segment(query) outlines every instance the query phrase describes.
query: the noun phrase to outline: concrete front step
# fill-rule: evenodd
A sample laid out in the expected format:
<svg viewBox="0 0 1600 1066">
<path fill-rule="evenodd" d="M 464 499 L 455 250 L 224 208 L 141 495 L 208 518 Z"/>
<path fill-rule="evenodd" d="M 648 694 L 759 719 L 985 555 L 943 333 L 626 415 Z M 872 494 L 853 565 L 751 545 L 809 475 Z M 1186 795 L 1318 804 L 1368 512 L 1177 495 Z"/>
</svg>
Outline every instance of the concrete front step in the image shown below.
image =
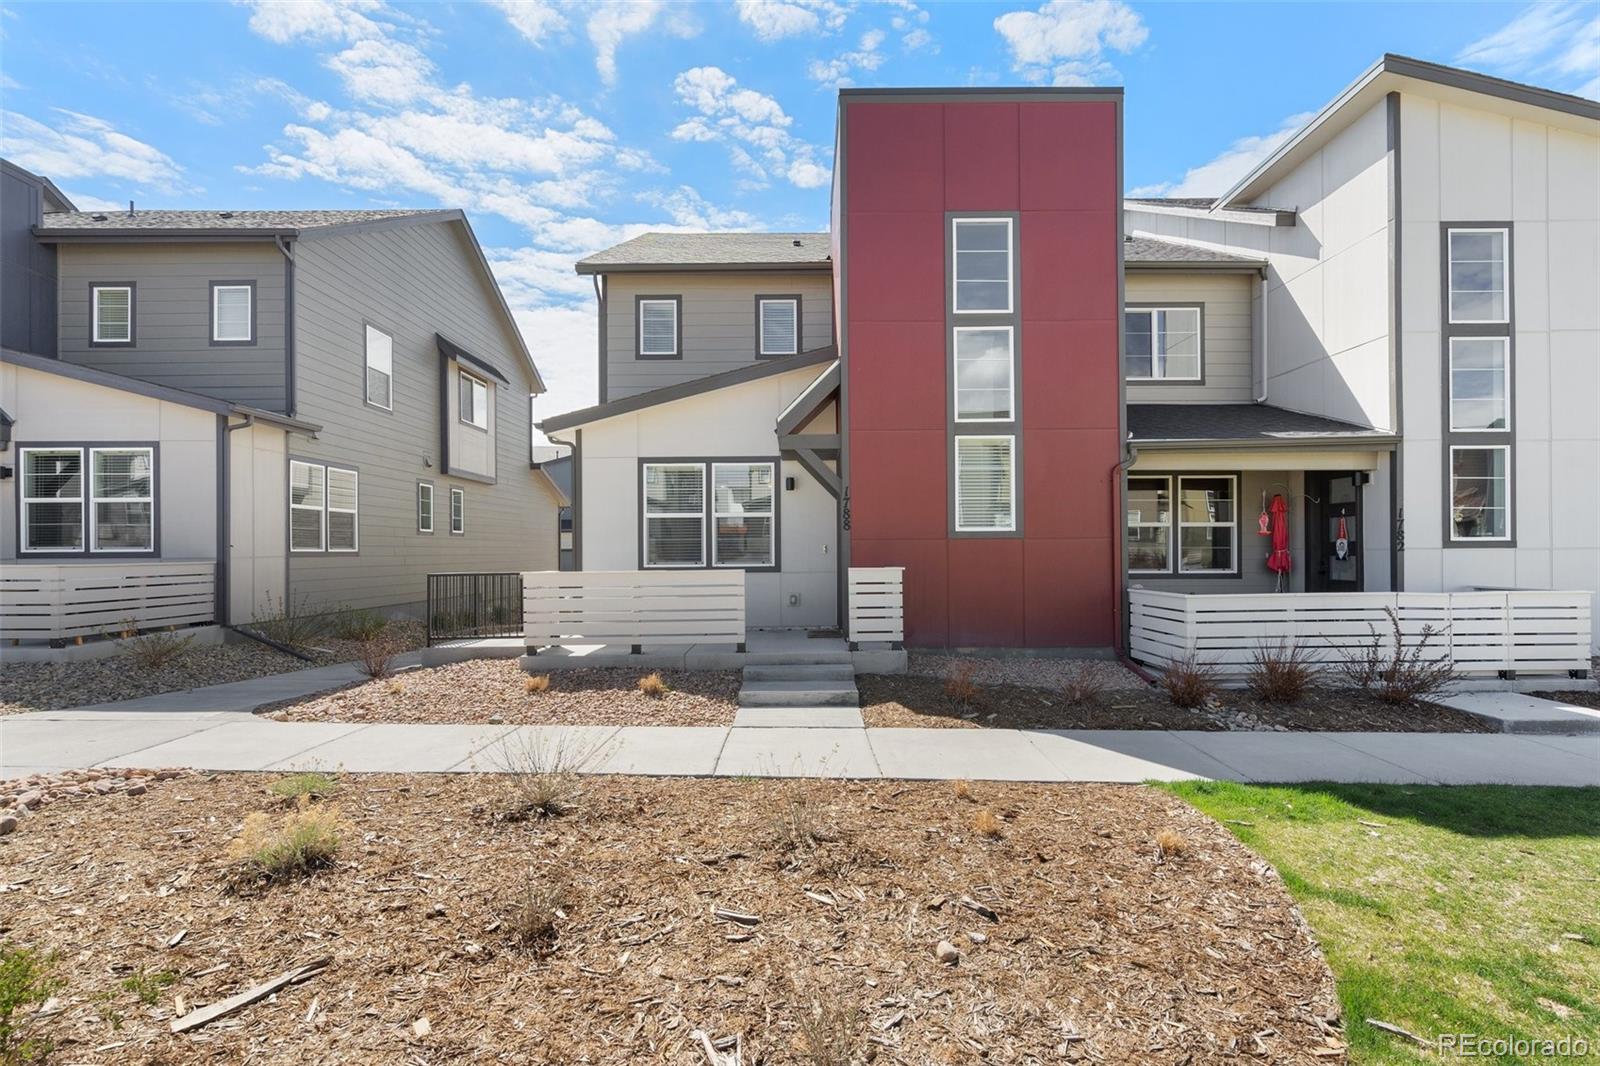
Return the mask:
<svg viewBox="0 0 1600 1066">
<path fill-rule="evenodd" d="M 820 680 L 853 681 L 855 676 L 854 666 L 847 662 L 840 663 L 751 665 L 743 669 L 744 682 L 761 681 L 815 681 Z"/>
<path fill-rule="evenodd" d="M 746 681 L 739 694 L 740 707 L 807 707 L 830 706 L 859 707 L 859 693 L 852 681 L 822 679 L 806 681 Z"/>
<path fill-rule="evenodd" d="M 733 724 L 735 728 L 863 728 L 864 724 L 860 710 L 855 707 L 831 706 L 809 707 L 751 706 L 738 709 Z"/>
<path fill-rule="evenodd" d="M 1566 704 L 1515 692 L 1470 692 L 1436 697 L 1437 702 L 1485 719 L 1506 733 L 1560 735 L 1600 734 L 1600 711 L 1574 704 Z"/>
<path fill-rule="evenodd" d="M 838 664 L 851 665 L 854 661 L 851 653 L 846 650 L 832 650 L 820 649 L 815 651 L 749 651 L 742 656 L 742 664 L 745 668 L 759 666 L 804 666 Z"/>
</svg>

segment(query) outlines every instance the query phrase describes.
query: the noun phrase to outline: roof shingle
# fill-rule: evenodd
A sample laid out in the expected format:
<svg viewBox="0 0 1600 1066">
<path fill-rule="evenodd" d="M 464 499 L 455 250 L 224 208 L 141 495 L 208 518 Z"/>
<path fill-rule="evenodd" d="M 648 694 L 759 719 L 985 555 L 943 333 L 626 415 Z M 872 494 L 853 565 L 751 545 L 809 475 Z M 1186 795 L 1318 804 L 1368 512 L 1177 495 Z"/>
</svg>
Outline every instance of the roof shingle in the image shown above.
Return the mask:
<svg viewBox="0 0 1600 1066">
<path fill-rule="evenodd" d="M 1126 265 L 1135 266 L 1143 264 L 1221 264 L 1247 266 L 1265 266 L 1266 260 L 1177 242 L 1142 236 L 1130 236 L 1125 238 L 1124 249 L 1124 261 Z"/>
<path fill-rule="evenodd" d="M 96 212 L 82 211 L 44 213 L 40 227 L 41 232 L 68 231 L 85 232 L 139 230 L 162 231 L 202 231 L 236 230 L 241 232 L 299 230 L 353 224 L 440 213 L 437 209 L 405 210 L 278 210 L 232 211 L 193 210 L 155 210 L 139 209 L 132 213 L 118 210 Z"/>
<path fill-rule="evenodd" d="M 831 246 L 829 233 L 693 233 L 649 232 L 578 261 L 577 269 L 580 274 L 599 273 L 615 269 L 772 268 L 820 269 L 831 266 Z"/>
<path fill-rule="evenodd" d="M 1130 439 L 1136 444 L 1230 442 L 1278 443 L 1287 444 L 1310 441 L 1348 440 L 1354 442 L 1392 439 L 1387 432 L 1338 420 L 1263 404 L 1168 404 L 1128 403 L 1127 423 Z"/>
</svg>

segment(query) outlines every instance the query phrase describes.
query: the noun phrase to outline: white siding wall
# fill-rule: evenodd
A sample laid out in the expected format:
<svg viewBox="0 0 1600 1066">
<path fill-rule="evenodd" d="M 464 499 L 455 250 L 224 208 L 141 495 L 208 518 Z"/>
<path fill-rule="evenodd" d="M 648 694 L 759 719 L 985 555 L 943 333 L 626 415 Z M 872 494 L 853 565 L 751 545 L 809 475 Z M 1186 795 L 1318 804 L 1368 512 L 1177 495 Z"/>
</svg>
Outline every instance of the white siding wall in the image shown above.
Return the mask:
<svg viewBox="0 0 1600 1066">
<path fill-rule="evenodd" d="M 582 525 L 582 563 L 584 570 L 631 570 L 639 568 L 640 518 L 639 458 L 777 457 L 775 418 L 821 370 L 816 366 L 609 418 L 582 427 L 581 469 Z M 752 627 L 826 627 L 836 624 L 836 510 L 834 498 L 796 462 L 782 462 L 779 474 L 780 572 L 750 574 L 747 579 L 747 622 Z M 831 427 L 819 421 L 807 431 L 829 433 Z M 782 479 L 795 477 L 796 490 L 785 491 Z M 791 594 L 801 597 L 798 606 L 789 604 Z"/>
<path fill-rule="evenodd" d="M 287 434 L 280 429 L 259 425 L 233 431 L 229 440 L 230 543 L 228 578 L 229 584 L 228 622 L 241 625 L 279 609 L 287 596 L 286 549 L 287 523 Z"/>
</svg>

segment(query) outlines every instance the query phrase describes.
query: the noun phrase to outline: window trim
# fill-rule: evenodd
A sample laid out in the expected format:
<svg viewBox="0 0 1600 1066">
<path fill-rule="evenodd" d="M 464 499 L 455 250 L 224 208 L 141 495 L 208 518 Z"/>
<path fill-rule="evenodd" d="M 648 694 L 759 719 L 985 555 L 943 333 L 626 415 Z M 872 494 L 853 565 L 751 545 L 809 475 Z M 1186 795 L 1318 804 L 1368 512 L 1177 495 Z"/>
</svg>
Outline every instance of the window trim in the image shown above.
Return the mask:
<svg viewBox="0 0 1600 1066">
<path fill-rule="evenodd" d="M 681 360 L 683 356 L 683 311 L 681 294 L 636 294 L 635 299 L 635 359 L 640 360 Z M 674 315 L 675 341 L 674 350 L 669 353 L 645 353 L 643 345 L 643 306 L 647 303 L 665 303 L 670 302 L 673 306 Z"/>
<path fill-rule="evenodd" d="M 1176 498 L 1174 494 L 1174 475 L 1168 473 L 1154 474 L 1136 473 L 1129 470 L 1124 487 L 1127 491 L 1131 486 L 1127 485 L 1134 479 L 1165 482 L 1169 506 L 1169 517 L 1165 523 L 1150 523 L 1140 522 L 1138 528 L 1164 528 L 1166 532 L 1166 540 L 1168 567 L 1161 569 L 1127 567 L 1127 573 L 1131 576 L 1148 576 L 1171 575 L 1175 574 L 1175 563 L 1173 548 L 1173 533 L 1176 517 Z M 1125 514 L 1123 536 L 1126 537 L 1127 523 Z"/>
<path fill-rule="evenodd" d="M 755 299 L 755 310 L 756 358 L 776 358 L 800 353 L 804 349 L 802 337 L 803 330 L 802 317 L 803 302 L 801 294 L 756 294 Z M 766 351 L 764 342 L 763 313 L 764 303 L 791 302 L 794 306 L 794 345 L 791 351 Z"/>
<path fill-rule="evenodd" d="M 288 522 L 287 537 L 289 551 L 293 554 L 318 554 L 326 552 L 327 538 L 327 516 L 326 511 L 327 495 L 326 464 L 291 456 L 288 461 L 286 486 L 287 518 Z M 295 503 L 293 498 L 294 486 L 294 469 L 296 465 L 322 470 L 321 503 L 317 505 Z M 296 547 L 293 538 L 294 529 L 293 515 L 296 510 L 315 511 L 319 516 L 319 542 L 317 547 Z"/>
<path fill-rule="evenodd" d="M 465 525 L 465 488 L 458 486 L 451 486 L 449 490 L 449 536 L 464 536 L 466 532 Z"/>
<path fill-rule="evenodd" d="M 433 481 L 419 480 L 416 483 L 416 532 L 420 535 L 432 535 L 435 531 L 435 494 Z M 425 489 L 427 497 L 427 525 L 423 526 L 422 513 L 422 499 Z"/>
<path fill-rule="evenodd" d="M 86 446 L 87 460 L 84 477 L 86 544 L 89 553 L 96 556 L 119 555 L 152 556 L 156 551 L 156 512 L 158 495 L 156 457 L 154 447 L 149 445 L 126 445 L 102 444 Z M 102 452 L 147 452 L 150 457 L 150 495 L 146 497 L 110 497 L 107 501 L 140 502 L 149 503 L 151 513 L 150 548 L 97 548 L 98 518 L 98 505 L 101 501 L 94 491 L 95 457 Z"/>
<path fill-rule="evenodd" d="M 707 514 L 709 506 L 709 488 L 707 484 L 710 464 L 703 460 L 671 459 L 643 459 L 639 460 L 639 491 L 640 511 L 639 536 L 640 568 L 668 570 L 707 569 L 710 554 L 707 542 Z M 691 516 L 689 512 L 665 512 L 652 515 L 649 510 L 646 476 L 646 469 L 653 467 L 698 467 L 701 476 L 702 498 L 698 512 Z M 700 560 L 693 563 L 651 563 L 647 553 L 648 537 L 648 523 L 651 518 L 682 518 L 695 517 L 700 521 Z"/>
<path fill-rule="evenodd" d="M 952 495 L 953 523 L 957 532 L 968 535 L 985 534 L 1015 536 L 1019 527 L 1017 503 L 1018 495 L 1017 433 L 992 434 L 958 434 L 953 437 L 952 454 Z M 974 527 L 961 525 L 960 470 L 961 445 L 962 441 L 1003 441 L 1007 443 L 1010 462 L 1009 510 L 1010 514 L 1010 524 L 1004 527 L 986 526 Z"/>
<path fill-rule="evenodd" d="M 1017 275 L 1016 219 L 1015 214 L 981 215 L 952 215 L 950 235 L 951 275 L 950 310 L 953 315 L 1011 315 L 1016 313 L 1017 301 L 1016 295 Z M 986 309 L 962 309 L 959 305 L 959 246 L 957 234 L 962 223 L 993 223 L 1002 222 L 1006 223 L 1008 264 L 1007 273 L 1007 303 L 1004 308 Z"/>
<path fill-rule="evenodd" d="M 1496 443 L 1475 443 L 1451 444 L 1446 450 L 1447 478 L 1446 488 L 1445 513 L 1449 543 L 1456 545 L 1491 545 L 1499 547 L 1515 546 L 1514 472 L 1512 447 L 1509 442 Z M 1506 534 L 1499 537 L 1460 537 L 1456 535 L 1454 518 L 1454 456 L 1456 451 L 1500 451 L 1505 454 L 1506 522 Z"/>
<path fill-rule="evenodd" d="M 1125 302 L 1123 306 L 1123 331 L 1124 337 L 1122 358 L 1124 379 L 1129 385 L 1142 386 L 1202 386 L 1206 384 L 1206 345 L 1205 341 L 1206 307 L 1205 302 Z M 1155 338 L 1154 318 L 1156 311 L 1195 310 L 1197 314 L 1197 344 L 1198 348 L 1197 377 L 1139 377 L 1128 373 L 1125 317 L 1130 313 L 1150 313 L 1152 321 L 1151 335 Z M 1152 340 L 1152 370 L 1154 367 L 1154 340 Z"/>
<path fill-rule="evenodd" d="M 1513 432 L 1514 398 L 1512 393 L 1511 354 L 1511 341 L 1509 336 L 1497 334 L 1493 335 L 1456 335 L 1446 337 L 1447 354 L 1446 377 L 1447 430 L 1452 434 L 1498 434 L 1509 435 Z M 1498 428 L 1470 427 L 1459 427 L 1454 422 L 1454 404 L 1455 400 L 1454 383 L 1454 360 L 1457 341 L 1500 341 L 1503 358 L 1502 375 L 1505 400 L 1505 425 Z"/>
<path fill-rule="evenodd" d="M 14 536 L 18 557 L 98 559 L 145 559 L 161 557 L 160 442 L 142 441 L 31 441 L 14 443 L 16 459 L 14 510 Z M 149 451 L 151 456 L 152 481 L 151 492 L 151 546 L 146 549 L 120 547 L 115 549 L 93 550 L 92 514 L 94 507 L 92 452 L 97 451 Z M 24 498 L 26 453 L 39 452 L 77 452 L 80 456 L 81 483 L 79 498 L 63 501 L 56 497 L 54 502 L 78 502 L 80 506 L 81 547 L 75 548 L 32 548 L 27 546 L 26 502 Z M 43 497 L 30 502 L 52 502 Z"/>
<path fill-rule="evenodd" d="M 709 465 L 706 500 L 706 508 L 709 520 L 708 530 L 711 569 L 738 569 L 759 571 L 777 569 L 779 560 L 777 553 L 778 496 L 782 489 L 780 464 L 766 460 L 746 461 L 714 460 Z M 717 520 L 723 517 L 735 517 L 718 513 L 715 497 L 717 467 L 751 468 L 756 466 L 768 466 L 772 471 L 770 512 L 751 513 L 750 517 L 768 517 L 771 522 L 771 536 L 769 540 L 769 562 L 756 564 L 736 563 L 724 564 L 717 559 Z"/>
<path fill-rule="evenodd" d="M 489 410 L 492 385 L 483 378 L 464 369 L 457 364 L 457 409 L 458 421 L 462 424 L 485 432 L 489 431 Z M 462 410 L 462 388 L 464 382 L 470 382 L 482 388 L 484 396 L 483 420 L 481 424 L 475 420 L 467 418 Z M 477 414 L 477 405 L 474 399 L 474 414 Z"/>
<path fill-rule="evenodd" d="M 784 477 L 783 458 L 771 455 L 716 455 L 712 456 L 642 456 L 637 459 L 637 485 L 638 515 L 636 523 L 638 570 L 742 570 L 748 573 L 776 573 L 782 570 L 782 537 Z M 715 526 L 713 466 L 718 465 L 748 466 L 766 463 L 773 468 L 772 561 L 770 565 L 731 564 L 718 566 L 713 564 Z M 702 468 L 701 547 L 701 562 L 694 564 L 647 564 L 646 559 L 646 518 L 645 487 L 645 467 L 659 465 L 697 466 Z M 652 517 L 675 517 L 671 515 L 656 515 Z M 690 517 L 687 512 L 677 516 Z"/>
<path fill-rule="evenodd" d="M 363 364 L 362 382 L 364 403 L 369 407 L 392 413 L 395 390 L 394 363 L 394 334 L 370 321 L 364 320 L 362 332 Z M 386 373 L 389 380 L 389 401 L 387 405 L 376 402 L 372 397 L 370 385 L 370 372 L 374 369 L 371 361 L 369 332 L 375 332 L 385 337 L 389 342 L 389 370 L 379 372 Z"/>
<path fill-rule="evenodd" d="M 325 507 L 324 538 L 327 553 L 344 555 L 359 554 L 360 546 L 360 477 L 358 468 L 325 464 L 324 469 L 324 489 Z M 355 482 L 355 494 L 356 506 L 352 508 L 335 508 L 332 503 L 331 482 L 331 474 L 335 471 L 350 474 Z M 348 548 L 336 547 L 332 546 L 331 529 L 331 516 L 336 513 L 353 515 L 352 531 L 353 535 L 353 545 Z"/>
<path fill-rule="evenodd" d="M 987 424 L 1010 424 L 1018 421 L 1016 386 L 1017 369 L 1016 328 L 1010 324 L 966 324 L 952 326 L 951 357 L 951 395 L 952 399 L 951 418 L 956 425 Z M 959 349 L 959 336 L 963 333 L 990 331 L 1002 330 L 1007 334 L 1008 349 L 1007 417 L 1002 418 L 987 418 L 963 417 L 960 412 Z"/>
<path fill-rule="evenodd" d="M 1446 324 L 1454 326 L 1509 326 L 1513 314 L 1512 300 L 1513 286 L 1511 229 L 1509 225 L 1486 224 L 1468 225 L 1446 224 L 1443 253 L 1444 285 L 1442 296 Z M 1454 317 L 1451 299 L 1453 291 L 1453 261 L 1450 254 L 1450 237 L 1458 233 L 1464 234 L 1487 233 L 1499 233 L 1503 239 L 1504 267 L 1504 317 L 1495 319 L 1467 319 L 1459 320 Z"/>
<path fill-rule="evenodd" d="M 137 347 L 137 304 L 136 283 L 132 281 L 110 281 L 108 282 L 89 282 L 90 333 L 89 342 L 90 347 Z M 124 340 L 116 339 L 108 340 L 100 338 L 99 303 L 99 293 L 103 290 L 124 290 L 128 291 L 129 311 L 129 337 Z"/>
<path fill-rule="evenodd" d="M 1172 550 L 1170 556 L 1174 568 L 1172 572 L 1179 577 L 1235 577 L 1241 575 L 1241 477 L 1236 473 L 1209 473 L 1196 471 L 1176 473 L 1172 500 L 1174 520 Z M 1183 483 L 1190 480 L 1228 480 L 1232 487 L 1233 520 L 1231 524 L 1211 521 L 1199 522 L 1184 521 L 1182 499 Z M 1199 569 L 1185 569 L 1182 557 L 1182 532 L 1184 528 L 1221 528 L 1229 525 L 1233 531 L 1231 542 L 1230 565 L 1228 569 L 1205 568 Z"/>
<path fill-rule="evenodd" d="M 209 282 L 209 344 L 213 347 L 234 347 L 255 346 L 258 342 L 258 326 L 256 281 L 252 279 L 239 280 L 213 280 Z M 221 289 L 246 289 L 249 302 L 248 337 L 241 339 L 225 339 L 217 337 L 218 317 L 217 299 Z"/>
</svg>

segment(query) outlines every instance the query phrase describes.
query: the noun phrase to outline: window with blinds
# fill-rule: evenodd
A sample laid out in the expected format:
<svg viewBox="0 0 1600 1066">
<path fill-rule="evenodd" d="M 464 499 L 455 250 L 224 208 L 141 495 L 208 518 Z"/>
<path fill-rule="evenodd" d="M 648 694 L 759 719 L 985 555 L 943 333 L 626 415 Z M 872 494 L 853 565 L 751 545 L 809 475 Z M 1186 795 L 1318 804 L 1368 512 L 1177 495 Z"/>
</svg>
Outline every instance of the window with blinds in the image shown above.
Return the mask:
<svg viewBox="0 0 1600 1066">
<path fill-rule="evenodd" d="M 956 491 L 955 522 L 958 532 L 1006 532 L 1015 530 L 1014 454 L 1015 438 L 1010 436 L 956 436 L 955 442 Z"/>
<path fill-rule="evenodd" d="M 673 357 L 679 355 L 679 300 L 675 297 L 639 298 L 638 303 L 638 355 L 648 357 Z"/>
<path fill-rule="evenodd" d="M 327 497 L 327 546 L 329 552 L 354 552 L 358 550 L 358 473 L 354 470 L 337 468 L 329 466 L 326 473 Z"/>
<path fill-rule="evenodd" d="M 147 552 L 154 550 L 154 454 L 152 448 L 92 448 L 91 453 L 91 550 L 97 552 Z"/>
<path fill-rule="evenodd" d="M 155 449 L 147 446 L 23 448 L 20 457 L 22 477 L 19 521 L 22 552 L 85 553 L 146 553 L 155 551 Z"/>
<path fill-rule="evenodd" d="M 766 297 L 758 299 L 759 355 L 770 356 L 796 354 L 799 349 L 799 299 L 791 297 Z"/>
<path fill-rule="evenodd" d="M 133 343 L 133 289 L 131 285 L 111 286 L 92 287 L 92 341 L 97 344 Z"/>
<path fill-rule="evenodd" d="M 701 463 L 646 463 L 643 467 L 643 554 L 645 567 L 699 567 L 705 565 L 705 496 L 706 466 Z"/>
<path fill-rule="evenodd" d="M 1011 421 L 1014 415 L 1013 362 L 1013 329 L 1006 327 L 956 327 L 954 331 L 955 387 L 955 420 L 959 422 L 986 421 Z"/>
<path fill-rule="evenodd" d="M 22 511 L 20 524 L 22 552 L 79 552 L 84 546 L 84 505 L 83 454 L 81 449 L 25 449 L 21 451 L 22 482 L 20 499 Z"/>
<path fill-rule="evenodd" d="M 713 544 L 713 565 L 719 567 L 765 567 L 775 565 L 774 525 L 775 521 L 775 468 L 772 462 L 756 463 L 713 463 L 712 468 L 712 498 L 715 533 Z"/>
<path fill-rule="evenodd" d="M 289 486 L 290 526 L 290 549 L 297 552 L 320 551 L 324 550 L 325 468 L 319 465 L 291 460 Z"/>
<path fill-rule="evenodd" d="M 390 335 L 368 324 L 365 333 L 366 402 L 386 410 L 392 410 L 392 377 L 393 341 Z"/>
<path fill-rule="evenodd" d="M 212 341 L 222 343 L 249 343 L 254 340 L 253 295 L 253 286 L 248 284 L 213 283 L 212 288 Z"/>
</svg>

